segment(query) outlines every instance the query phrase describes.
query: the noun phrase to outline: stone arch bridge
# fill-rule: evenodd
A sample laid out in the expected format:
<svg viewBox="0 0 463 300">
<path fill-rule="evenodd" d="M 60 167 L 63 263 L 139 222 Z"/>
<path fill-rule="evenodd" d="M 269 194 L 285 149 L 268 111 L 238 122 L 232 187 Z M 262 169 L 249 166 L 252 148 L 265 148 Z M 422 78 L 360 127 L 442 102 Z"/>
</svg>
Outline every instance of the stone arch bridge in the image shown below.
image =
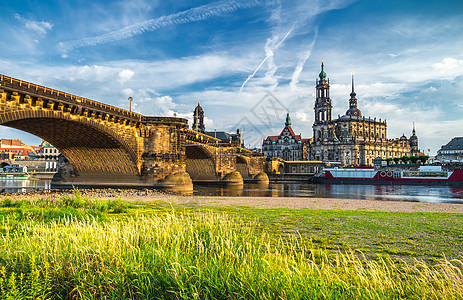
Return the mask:
<svg viewBox="0 0 463 300">
<path fill-rule="evenodd" d="M 243 179 L 253 179 L 258 174 L 264 171 L 265 157 L 251 153 L 245 149 L 227 144 L 222 144 L 220 140 L 188 129 L 187 120 L 182 118 L 146 116 L 109 105 L 6 76 L 0 74 L 0 124 L 28 132 L 53 144 L 69 161 L 72 166 L 72 171 L 61 170 L 60 175 L 54 179 L 55 185 L 108 186 L 169 186 L 177 184 L 190 187 L 192 181 L 222 181 L 230 173 L 239 172 Z"/>
</svg>

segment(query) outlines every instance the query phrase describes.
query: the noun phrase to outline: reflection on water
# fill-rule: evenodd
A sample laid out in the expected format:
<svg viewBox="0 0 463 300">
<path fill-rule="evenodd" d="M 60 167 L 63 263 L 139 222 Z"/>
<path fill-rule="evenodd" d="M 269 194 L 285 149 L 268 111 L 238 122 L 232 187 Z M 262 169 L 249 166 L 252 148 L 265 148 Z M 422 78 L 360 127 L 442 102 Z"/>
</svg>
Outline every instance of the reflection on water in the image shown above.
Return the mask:
<svg viewBox="0 0 463 300">
<path fill-rule="evenodd" d="M 208 186 L 194 185 L 194 195 L 209 196 L 240 196 L 263 197 L 298 197 L 321 198 L 356 199 L 422 202 L 463 203 L 463 186 L 458 187 L 440 186 L 422 186 L 400 185 L 344 185 L 322 184 L 296 183 L 271 183 L 269 184 L 244 184 L 244 186 L 238 187 Z M 32 189 L 50 189 L 51 180 L 38 180 L 30 179 L 28 180 L 0 180 L 0 191 L 9 193 L 30 191 Z"/>
<path fill-rule="evenodd" d="M 46 190 L 50 189 L 51 184 L 51 180 L 33 179 L 26 180 L 0 180 L 0 191 L 8 193 L 25 192 L 36 189 L 46 189 Z"/>
<path fill-rule="evenodd" d="M 322 184 L 296 183 L 271 183 L 267 185 L 246 184 L 241 188 L 233 188 L 214 186 L 194 186 L 194 194 L 206 196 L 240 196 L 263 197 L 298 197 L 321 198 L 356 199 L 381 200 L 422 202 L 463 203 L 463 187 L 435 186 L 388 185 L 344 185 Z"/>
</svg>

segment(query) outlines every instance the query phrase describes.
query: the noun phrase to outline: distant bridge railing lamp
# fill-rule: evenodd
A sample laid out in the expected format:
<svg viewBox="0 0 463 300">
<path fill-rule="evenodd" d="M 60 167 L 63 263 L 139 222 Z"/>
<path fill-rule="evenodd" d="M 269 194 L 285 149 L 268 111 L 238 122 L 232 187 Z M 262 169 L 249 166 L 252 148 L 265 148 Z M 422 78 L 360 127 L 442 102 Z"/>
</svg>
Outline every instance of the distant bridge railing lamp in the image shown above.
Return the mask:
<svg viewBox="0 0 463 300">
<path fill-rule="evenodd" d="M 133 99 L 134 98 L 130 97 L 128 99 L 130 103 L 129 110 L 131 113 L 132 109 L 132 103 Z"/>
</svg>

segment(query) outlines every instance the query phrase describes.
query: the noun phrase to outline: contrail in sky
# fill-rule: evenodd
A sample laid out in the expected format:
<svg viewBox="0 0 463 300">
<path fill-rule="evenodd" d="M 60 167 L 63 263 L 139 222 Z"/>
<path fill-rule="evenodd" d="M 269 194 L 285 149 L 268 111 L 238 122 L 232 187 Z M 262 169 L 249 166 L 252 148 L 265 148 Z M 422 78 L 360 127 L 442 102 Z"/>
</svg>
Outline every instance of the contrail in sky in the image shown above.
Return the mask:
<svg viewBox="0 0 463 300">
<path fill-rule="evenodd" d="M 313 39 L 309 47 L 309 48 L 305 54 L 299 61 L 292 76 L 292 78 L 290 84 L 290 88 L 294 89 L 299 81 L 299 77 L 301 73 L 306 62 L 310 56 L 317 39 L 318 35 L 318 27 L 316 27 L 315 30 Z"/>
<path fill-rule="evenodd" d="M 272 47 L 267 46 L 268 44 L 267 42 L 266 49 L 268 54 L 266 56 L 260 64 L 249 77 L 245 80 L 240 89 L 240 93 L 242 91 L 247 82 L 253 78 L 258 71 L 268 59 L 274 55 L 274 51 L 278 49 L 284 42 L 294 29 L 294 23 L 291 28 L 286 34 L 277 44 Z"/>
<path fill-rule="evenodd" d="M 217 17 L 227 13 L 232 13 L 241 9 L 244 9 L 259 6 L 265 3 L 265 1 L 259 0 L 247 0 L 243 1 L 235 0 L 224 0 L 196 7 L 170 15 L 164 16 L 128 26 L 118 30 L 94 37 L 81 39 L 67 42 L 60 42 L 58 46 L 59 49 L 64 52 L 70 51 L 74 49 L 89 46 L 93 46 L 133 37 L 133 36 L 140 35 L 146 32 L 155 31 L 169 26 L 205 20 L 213 17 Z"/>
</svg>

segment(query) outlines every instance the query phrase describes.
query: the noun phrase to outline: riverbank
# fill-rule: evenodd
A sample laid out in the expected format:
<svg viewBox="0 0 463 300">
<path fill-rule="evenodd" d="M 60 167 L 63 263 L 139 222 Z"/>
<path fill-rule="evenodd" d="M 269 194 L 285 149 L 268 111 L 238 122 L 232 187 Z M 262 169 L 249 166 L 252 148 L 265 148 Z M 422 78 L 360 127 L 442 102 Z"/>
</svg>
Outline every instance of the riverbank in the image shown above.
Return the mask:
<svg viewBox="0 0 463 300">
<path fill-rule="evenodd" d="M 292 299 L 403 299 L 408 298 L 457 299 L 463 297 L 463 215 L 452 210 L 453 205 L 424 205 L 452 212 L 425 212 L 407 211 L 421 208 L 408 206 L 401 211 L 392 211 L 386 207 L 375 206 L 375 210 L 366 210 L 356 201 L 345 203 L 338 199 L 316 199 L 268 198 L 188 197 L 147 190 L 77 190 L 39 193 L 0 195 L 0 255 L 0 298 L 38 298 L 42 297 L 87 299 L 92 298 L 126 299 L 131 298 L 164 298 L 187 299 L 199 298 Z M 340 202 L 332 209 L 318 209 L 332 202 Z"/>
<path fill-rule="evenodd" d="M 290 197 L 249 197 L 243 196 L 239 197 L 227 196 L 185 196 L 158 190 L 146 189 L 83 189 L 78 192 L 85 198 L 100 200 L 110 200 L 119 199 L 129 201 L 162 201 L 178 205 L 192 205 L 222 207 L 250 207 L 266 209 L 278 208 L 301 209 L 340 210 L 352 210 L 402 212 L 420 212 L 459 213 L 463 214 L 463 203 L 439 203 L 419 202 L 353 199 L 328 198 Z M 72 190 L 36 190 L 25 193 L 0 194 L 0 200 L 7 198 L 15 200 L 24 199 L 41 199 L 63 197 L 71 197 L 76 193 Z"/>
</svg>

